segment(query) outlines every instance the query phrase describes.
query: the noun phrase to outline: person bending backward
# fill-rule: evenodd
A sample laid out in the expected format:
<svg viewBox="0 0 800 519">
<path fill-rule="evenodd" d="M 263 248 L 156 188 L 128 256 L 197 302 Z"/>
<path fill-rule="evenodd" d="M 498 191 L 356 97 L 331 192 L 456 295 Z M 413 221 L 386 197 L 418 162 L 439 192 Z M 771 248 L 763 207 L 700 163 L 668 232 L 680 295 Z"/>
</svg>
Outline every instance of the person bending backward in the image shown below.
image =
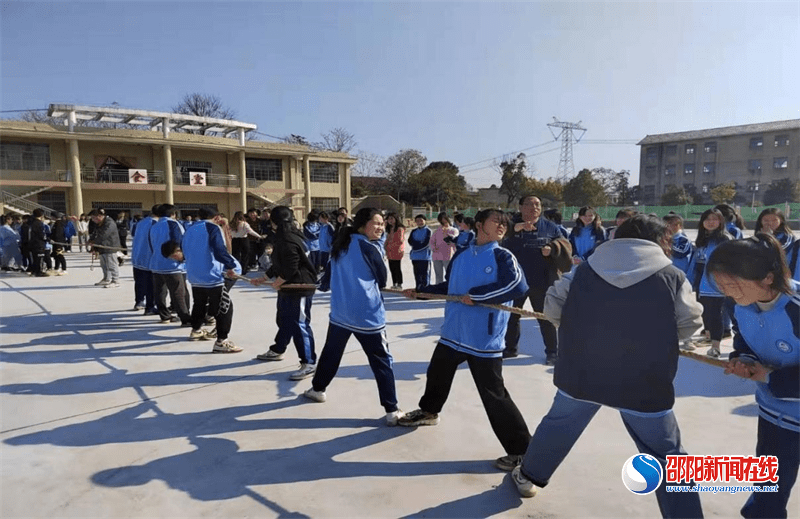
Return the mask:
<svg viewBox="0 0 800 519">
<path fill-rule="evenodd" d="M 547 259 L 552 251 L 550 244 L 562 235 L 555 223 L 541 217 L 542 205 L 538 197 L 528 195 L 520 198 L 520 216 L 512 221 L 503 244 L 516 258 L 525 274 L 526 282 L 529 287 L 528 292 L 514 300 L 513 307 L 522 308 L 528 299 L 534 311 L 542 312 L 546 291 L 551 284 L 550 267 Z M 556 330 L 552 323 L 543 319 L 538 322 L 544 345 L 547 365 L 555 365 L 558 356 L 557 335 Z M 505 349 L 502 357 L 517 357 L 520 337 L 520 314 L 511 314 L 505 338 Z"/>
<path fill-rule="evenodd" d="M 194 302 L 192 307 L 190 340 L 215 340 L 212 353 L 241 353 L 242 349 L 227 338 L 232 327 L 233 311 L 233 303 L 230 296 L 230 289 L 236 281 L 232 277 L 241 273 L 241 265 L 227 250 L 223 231 L 213 220 L 217 214 L 216 210 L 206 207 L 200 207 L 198 219 L 184 234 L 180 245 L 185 262 L 186 274 L 192 286 L 192 294 Z M 216 327 L 209 331 L 202 328 L 203 323 L 208 320 L 208 316 L 213 317 Z M 166 243 L 178 246 L 175 242 Z M 174 258 L 180 261 L 180 257 Z"/>
<path fill-rule="evenodd" d="M 362 208 L 356 213 L 352 226 L 342 227 L 334 240 L 331 252 L 330 269 L 326 271 L 320 283 L 320 290 L 331 290 L 329 325 L 325 344 L 318 360 L 316 372 L 312 380 L 312 387 L 305 392 L 304 396 L 317 402 L 325 402 L 326 390 L 335 376 L 347 343 L 351 335 L 355 335 L 366 355 L 377 383 L 380 403 L 385 408 L 387 425 L 394 426 L 403 414 L 398 408 L 392 355 L 389 351 L 385 328 L 385 310 L 381 289 L 387 285 L 387 271 L 378 247 L 372 243 L 382 236 L 384 225 L 383 219 L 379 211 L 373 208 Z"/>
<path fill-rule="evenodd" d="M 497 244 L 505 234 L 508 223 L 504 213 L 494 209 L 480 211 L 475 217 L 477 230 L 476 240 L 465 250 L 456 254 L 449 266 L 446 281 L 441 284 L 423 287 L 419 292 L 462 296 L 459 302 L 447 301 L 441 337 L 434 351 L 427 371 L 425 392 L 419 402 L 419 409 L 409 413 L 398 422 L 402 426 L 436 425 L 439 421 L 439 414 L 447 399 L 459 364 L 467 363 L 493 430 L 507 454 L 496 460 L 496 467 L 508 471 L 515 467 L 527 447 L 530 435 L 525 421 L 504 385 L 502 373 L 502 354 L 509 313 L 481 306 L 475 306 L 473 302 L 510 305 L 512 301 L 523 296 L 528 289 L 524 274 L 513 254 Z M 413 298 L 417 291 L 407 289 L 403 294 Z"/>
<path fill-rule="evenodd" d="M 311 310 L 317 276 L 317 270 L 307 253 L 307 242 L 304 236 L 296 227 L 292 209 L 285 206 L 277 206 L 271 210 L 270 219 L 274 232 L 273 250 L 271 256 L 272 265 L 261 279 L 250 281 L 256 285 L 267 283 L 269 278 L 276 278 L 272 285 L 278 292 L 276 318 L 278 329 L 273 345 L 265 353 L 257 355 L 257 360 L 268 361 L 279 361 L 283 359 L 289 342 L 293 340 L 300 362 L 300 369 L 290 375 L 290 380 L 301 380 L 310 376 L 315 372 L 317 359 L 314 336 L 311 326 Z M 311 287 L 303 289 L 280 289 L 284 284 L 289 285 L 303 284 Z"/>
<path fill-rule="evenodd" d="M 593 255 L 559 280 L 548 291 L 544 312 L 559 328 L 559 360 L 555 367 L 554 383 L 558 389 L 552 406 L 535 431 L 521 464 L 511 474 L 522 497 L 533 497 L 537 489 L 545 486 L 602 405 L 617 409 L 638 452 L 652 455 L 665 468 L 666 456 L 686 454 L 680 442 L 680 431 L 672 409 L 675 399 L 673 381 L 677 371 L 680 339 L 689 337 L 699 328 L 702 308 L 696 301 L 684 274 L 673 265 L 670 259 L 671 236 L 665 224 L 657 217 L 638 215 L 620 225 L 615 238 L 597 249 Z M 667 493 L 663 484 L 655 491 L 662 517 L 702 517 L 699 495 L 692 492 Z"/>
<path fill-rule="evenodd" d="M 757 433 L 756 456 L 775 456 L 778 460 L 778 492 L 754 492 L 741 510 L 741 516 L 748 518 L 786 518 L 789 497 L 797 478 L 800 461 L 800 316 L 800 284 L 791 278 L 779 240 L 765 233 L 758 233 L 752 238 L 724 243 L 718 246 L 708 262 L 707 269 L 721 291 L 735 301 L 733 324 L 734 348 L 725 372 L 757 382 L 755 396 L 759 412 Z"/>
<path fill-rule="evenodd" d="M 732 239 L 726 230 L 724 217 L 720 211 L 715 209 L 707 209 L 701 216 L 698 227 L 698 234 L 695 242 L 696 248 L 689 267 L 688 277 L 698 296 L 699 301 L 703 307 L 703 327 L 708 331 L 711 342 L 711 346 L 706 354 L 712 357 L 720 357 L 720 343 L 724 332 L 723 313 L 724 295 L 719 291 L 708 276 L 706 267 L 708 259 L 718 245 Z"/>
</svg>

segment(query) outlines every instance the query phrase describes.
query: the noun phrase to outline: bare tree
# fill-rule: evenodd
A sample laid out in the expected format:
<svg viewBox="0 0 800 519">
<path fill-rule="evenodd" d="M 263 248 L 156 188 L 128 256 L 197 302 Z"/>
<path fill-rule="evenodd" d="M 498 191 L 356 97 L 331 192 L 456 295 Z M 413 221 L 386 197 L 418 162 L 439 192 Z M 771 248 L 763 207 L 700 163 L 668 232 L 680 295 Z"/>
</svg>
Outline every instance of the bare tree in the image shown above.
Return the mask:
<svg viewBox="0 0 800 519">
<path fill-rule="evenodd" d="M 301 145 L 306 146 L 311 146 L 311 145 L 306 138 L 300 135 L 290 134 L 281 138 L 281 142 L 289 144 Z"/>
<path fill-rule="evenodd" d="M 322 141 L 314 143 L 311 145 L 318 149 L 345 153 L 349 153 L 357 144 L 354 135 L 343 128 L 335 128 L 325 133 L 321 134 Z"/>
<path fill-rule="evenodd" d="M 236 117 L 236 113 L 232 108 L 225 106 L 220 98 L 216 95 L 197 93 L 185 94 L 181 102 L 171 108 L 173 113 L 211 118 L 231 120 Z M 175 130 L 190 133 L 202 135 L 215 135 L 215 132 L 211 132 L 206 129 L 190 130 L 180 128 Z"/>
<path fill-rule="evenodd" d="M 373 177 L 380 176 L 385 159 L 379 155 L 369 152 L 363 151 L 359 151 L 354 154 L 358 159 L 351 169 L 351 175 L 357 177 Z"/>
</svg>

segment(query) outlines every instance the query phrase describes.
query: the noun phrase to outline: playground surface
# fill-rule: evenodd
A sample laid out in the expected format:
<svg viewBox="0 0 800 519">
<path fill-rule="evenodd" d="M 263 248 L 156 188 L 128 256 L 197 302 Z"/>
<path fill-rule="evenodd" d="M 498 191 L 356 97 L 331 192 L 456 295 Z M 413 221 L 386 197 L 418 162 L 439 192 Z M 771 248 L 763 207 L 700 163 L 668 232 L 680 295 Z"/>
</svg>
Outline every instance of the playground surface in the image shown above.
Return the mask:
<svg viewBox="0 0 800 519">
<path fill-rule="evenodd" d="M 69 275 L 37 279 L 18 274 L 0 274 L 0 460 L 0 515 L 5 518 L 32 517 L 573 517 L 659 517 L 655 496 L 635 496 L 621 481 L 622 465 L 637 452 L 616 411 L 602 408 L 546 488 L 533 499 L 521 499 L 508 474 L 495 468 L 494 459 L 505 454 L 492 432 L 466 365 L 458 373 L 438 426 L 414 428 L 386 427 L 372 374 L 356 340 L 351 339 L 338 374 L 327 391 L 327 403 L 314 403 L 301 396 L 311 379 L 295 382 L 287 377 L 297 367 L 295 350 L 290 347 L 283 361 L 266 363 L 253 358 L 267 349 L 275 332 L 275 290 L 237 283 L 232 291 L 235 310 L 231 339 L 245 351 L 237 354 L 211 354 L 211 342 L 187 340 L 189 330 L 134 311 L 132 271 L 128 263 L 122 267 L 121 288 L 105 290 L 92 285 L 102 277 L 98 266 L 92 271 L 87 253 L 68 253 Z M 682 357 L 676 382 L 676 413 L 686 451 L 696 455 L 751 455 L 755 452 L 757 412 L 752 383 L 724 375 L 720 369 Z M 425 386 L 425 373 L 443 317 L 443 303 L 409 300 L 387 293 L 388 339 L 394 357 L 400 408 L 414 410 Z M 522 320 L 521 356 L 503 362 L 507 387 L 533 431 L 553 400 L 552 368 L 544 365 L 544 352 L 536 320 Z M 736 517 L 748 493 L 702 493 L 701 499 L 706 517 Z M 326 335 L 330 295 L 318 292 L 314 300 L 312 324 L 320 352 Z M 410 261 L 403 262 L 407 287 L 412 278 Z M 800 510 L 796 491 L 789 510 Z M 723 356 L 731 350 L 730 339 L 723 342 Z"/>
</svg>

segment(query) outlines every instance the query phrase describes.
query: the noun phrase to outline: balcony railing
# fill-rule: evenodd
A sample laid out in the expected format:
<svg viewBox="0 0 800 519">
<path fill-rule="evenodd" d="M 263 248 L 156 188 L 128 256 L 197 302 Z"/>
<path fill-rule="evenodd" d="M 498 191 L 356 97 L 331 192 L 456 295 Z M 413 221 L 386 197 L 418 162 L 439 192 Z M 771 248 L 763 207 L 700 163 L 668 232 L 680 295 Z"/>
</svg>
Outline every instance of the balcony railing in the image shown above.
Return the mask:
<svg viewBox="0 0 800 519">
<path fill-rule="evenodd" d="M 69 172 L 64 170 L 50 170 L 42 171 L 20 170 L 2 170 L 3 179 L 12 180 L 40 181 L 53 182 L 65 182 L 70 180 Z"/>
<path fill-rule="evenodd" d="M 237 175 L 227 174 L 222 174 L 206 173 L 206 185 L 209 186 L 235 187 L 239 187 L 239 181 Z M 175 184 L 184 185 L 191 185 L 190 180 L 191 172 L 178 172 L 173 175 L 174 181 Z"/>
<path fill-rule="evenodd" d="M 130 180 L 128 169 L 114 169 L 106 168 L 99 170 L 92 167 L 83 167 L 81 170 L 81 178 L 82 182 L 93 183 L 121 183 L 126 184 L 131 183 Z M 164 184 L 164 172 L 155 170 L 147 170 L 147 184 Z"/>
</svg>

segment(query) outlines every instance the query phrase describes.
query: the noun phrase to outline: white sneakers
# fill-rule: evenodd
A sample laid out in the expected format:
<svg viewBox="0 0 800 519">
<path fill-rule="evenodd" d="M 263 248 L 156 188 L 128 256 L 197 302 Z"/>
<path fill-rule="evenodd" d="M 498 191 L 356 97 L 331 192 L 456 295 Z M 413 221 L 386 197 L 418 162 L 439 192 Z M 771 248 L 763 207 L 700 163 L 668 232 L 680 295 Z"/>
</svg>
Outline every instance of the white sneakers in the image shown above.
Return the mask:
<svg viewBox="0 0 800 519">
<path fill-rule="evenodd" d="M 320 403 L 324 403 L 326 400 L 326 395 L 324 391 L 315 391 L 312 387 L 303 393 L 303 396 L 313 401 Z"/>
<path fill-rule="evenodd" d="M 392 412 L 386 413 L 385 418 L 387 426 L 397 426 L 399 419 L 405 416 L 405 413 L 401 410 L 397 410 Z"/>
<path fill-rule="evenodd" d="M 534 497 L 537 491 L 535 486 L 521 471 L 521 465 L 518 465 L 512 470 L 511 475 L 512 479 L 522 497 Z"/>
<path fill-rule="evenodd" d="M 301 380 L 313 375 L 317 369 L 315 364 L 300 363 L 300 369 L 294 372 L 289 376 L 290 380 Z"/>
</svg>

